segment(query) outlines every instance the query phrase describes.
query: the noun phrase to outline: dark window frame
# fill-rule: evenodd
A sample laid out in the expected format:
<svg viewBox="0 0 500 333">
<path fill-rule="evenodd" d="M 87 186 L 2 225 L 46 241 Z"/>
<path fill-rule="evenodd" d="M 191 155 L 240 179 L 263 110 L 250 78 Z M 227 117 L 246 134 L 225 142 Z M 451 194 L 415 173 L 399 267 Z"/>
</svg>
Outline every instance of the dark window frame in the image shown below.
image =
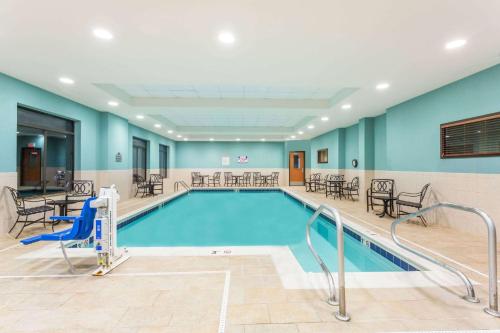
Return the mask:
<svg viewBox="0 0 500 333">
<path fill-rule="evenodd" d="M 460 126 L 483 123 L 483 125 L 490 121 L 500 121 L 500 112 L 489 114 L 446 123 L 440 125 L 440 155 L 441 159 L 456 158 L 483 157 L 500 156 L 500 145 L 498 151 L 488 152 L 475 151 L 465 152 L 460 152 L 454 153 L 450 152 L 453 146 L 449 142 L 450 134 L 446 131 L 451 128 L 457 128 Z M 466 150 L 466 144 L 473 146 L 474 142 L 465 142 L 465 138 L 461 149 Z M 488 131 L 479 136 L 479 140 L 483 138 L 488 139 Z"/>
<path fill-rule="evenodd" d="M 143 177 L 146 181 L 149 168 L 148 158 L 149 152 L 149 145 L 148 141 L 138 137 L 133 136 L 135 137 L 132 137 L 132 168 L 133 180 L 134 184 L 136 182 L 136 178 L 133 176 L 137 174 L 142 177 Z M 134 151 L 137 146 L 138 150 L 138 153 L 140 149 L 144 149 L 144 174 L 138 174 L 135 169 L 143 169 L 138 167 L 138 164 L 136 167 L 136 156 Z M 136 145 L 136 142 L 140 142 L 144 144 L 142 145 Z"/>
<path fill-rule="evenodd" d="M 322 149 L 318 149 L 317 152 L 317 163 L 320 164 L 324 164 L 328 163 L 328 148 L 324 148 Z M 324 151 L 325 153 L 326 159 L 321 159 L 321 155 Z"/>
<path fill-rule="evenodd" d="M 170 146 L 168 145 L 163 144 L 159 144 L 159 156 L 158 160 L 159 164 L 159 172 L 163 179 L 164 178 L 168 178 L 169 173 L 170 151 Z M 162 163 L 162 154 L 164 155 L 163 158 L 165 159 L 165 163 L 163 166 Z"/>
</svg>

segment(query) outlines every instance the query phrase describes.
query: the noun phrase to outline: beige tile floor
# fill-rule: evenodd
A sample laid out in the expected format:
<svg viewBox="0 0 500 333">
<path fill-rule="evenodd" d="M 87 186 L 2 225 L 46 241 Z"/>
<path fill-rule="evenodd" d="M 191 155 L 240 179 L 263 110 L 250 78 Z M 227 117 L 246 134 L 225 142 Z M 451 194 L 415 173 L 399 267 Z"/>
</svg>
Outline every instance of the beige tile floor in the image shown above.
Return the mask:
<svg viewBox="0 0 500 333">
<path fill-rule="evenodd" d="M 482 304 L 470 304 L 456 296 L 462 292 L 460 288 L 449 290 L 440 287 L 395 289 L 347 289 L 348 310 L 353 320 L 347 323 L 338 322 L 332 314 L 336 309 L 323 302 L 325 296 L 322 291 L 284 289 L 270 256 L 215 256 L 199 257 L 133 257 L 106 277 L 81 276 L 0 278 L 0 332 L 217 332 L 226 272 L 230 272 L 229 295 L 227 313 L 226 332 L 374 332 L 436 330 L 500 329 L 500 319 L 493 318 L 481 312 L 487 298 L 484 278 L 479 275 L 471 277 L 482 283 L 477 289 Z M 409 224 L 400 229 L 403 236 L 481 271 L 486 273 L 486 249 L 483 238 L 464 235 L 449 229 L 433 226 L 426 228 L 413 224 Z M 22 275 L 67 274 L 67 269 L 63 259 L 18 259 L 20 255 L 43 245 L 8 248 L 18 242 L 5 235 L 0 239 L 0 276 Z M 383 234 L 377 227 L 388 229 L 392 219 L 381 219 L 365 212 L 362 204 L 328 199 L 319 194 L 301 193 L 318 202 L 326 202 L 362 220 L 356 221 Z M 119 213 L 124 214 L 160 199 L 156 198 L 126 200 L 119 204 Z M 92 258 L 73 260 L 82 273 L 88 272 L 95 265 Z M 30 227 L 24 235 L 40 233 L 44 228 Z M 139 273 L 156 273 L 160 275 L 132 275 Z M 302 188 L 294 187 L 294 191 L 303 192 Z"/>
</svg>

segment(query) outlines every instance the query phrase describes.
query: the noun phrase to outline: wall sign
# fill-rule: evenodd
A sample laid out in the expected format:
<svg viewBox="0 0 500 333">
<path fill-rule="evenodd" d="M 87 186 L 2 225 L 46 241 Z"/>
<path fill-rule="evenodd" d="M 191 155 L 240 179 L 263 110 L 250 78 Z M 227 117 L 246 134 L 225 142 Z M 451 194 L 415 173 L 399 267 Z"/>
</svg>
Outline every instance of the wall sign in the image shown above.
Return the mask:
<svg viewBox="0 0 500 333">
<path fill-rule="evenodd" d="M 119 163 L 123 162 L 122 161 L 122 156 L 120 152 L 118 152 L 115 156 L 115 161 Z"/>
<path fill-rule="evenodd" d="M 357 159 L 353 159 L 352 162 L 352 166 L 355 168 L 357 168 L 358 164 L 358 160 Z"/>
<path fill-rule="evenodd" d="M 221 162 L 222 166 L 228 166 L 230 163 L 230 158 L 228 156 L 224 156 L 221 158 Z"/>
<path fill-rule="evenodd" d="M 240 155 L 242 156 L 238 156 L 237 161 L 237 163 L 241 164 L 245 164 L 248 163 L 248 156 L 246 155 Z"/>
</svg>

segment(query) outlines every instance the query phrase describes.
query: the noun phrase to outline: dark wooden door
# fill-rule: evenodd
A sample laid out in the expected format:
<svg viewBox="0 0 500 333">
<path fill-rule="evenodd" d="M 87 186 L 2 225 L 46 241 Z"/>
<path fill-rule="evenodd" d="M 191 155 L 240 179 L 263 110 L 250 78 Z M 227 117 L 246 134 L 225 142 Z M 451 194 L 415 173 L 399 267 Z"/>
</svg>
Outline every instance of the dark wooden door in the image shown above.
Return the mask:
<svg viewBox="0 0 500 333">
<path fill-rule="evenodd" d="M 21 186 L 41 186 L 41 148 L 24 147 L 26 148 L 22 148 L 21 155 Z"/>
</svg>

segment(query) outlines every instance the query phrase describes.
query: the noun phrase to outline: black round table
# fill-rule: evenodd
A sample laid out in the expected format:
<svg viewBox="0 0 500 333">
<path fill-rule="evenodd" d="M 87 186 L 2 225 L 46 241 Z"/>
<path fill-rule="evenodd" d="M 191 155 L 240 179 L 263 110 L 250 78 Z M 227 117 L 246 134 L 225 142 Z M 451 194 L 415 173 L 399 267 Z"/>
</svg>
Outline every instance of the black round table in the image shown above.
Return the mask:
<svg viewBox="0 0 500 333">
<path fill-rule="evenodd" d="M 373 199 L 377 199 L 383 201 L 383 210 L 381 213 L 377 213 L 377 215 L 381 218 L 382 218 L 386 215 L 391 216 L 389 217 L 394 217 L 392 214 L 392 207 L 391 209 L 393 202 L 397 199 L 396 197 L 384 196 L 372 196 Z M 391 208 L 390 210 L 388 209 Z"/>
</svg>

